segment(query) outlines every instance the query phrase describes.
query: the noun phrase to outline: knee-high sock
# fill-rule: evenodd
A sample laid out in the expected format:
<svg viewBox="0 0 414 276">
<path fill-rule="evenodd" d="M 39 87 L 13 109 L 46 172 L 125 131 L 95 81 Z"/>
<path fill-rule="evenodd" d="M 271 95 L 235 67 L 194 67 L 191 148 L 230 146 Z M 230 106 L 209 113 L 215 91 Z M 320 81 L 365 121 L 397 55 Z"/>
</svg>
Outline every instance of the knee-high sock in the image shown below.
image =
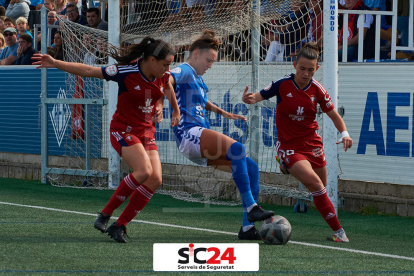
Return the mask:
<svg viewBox="0 0 414 276">
<path fill-rule="evenodd" d="M 126 207 L 118 219 L 117 222 L 118 225 L 125 225 L 125 226 L 145 207 L 151 198 L 153 196 L 154 192 L 144 185 L 142 185 L 136 189 L 133 193 Z"/>
<path fill-rule="evenodd" d="M 244 145 L 238 142 L 234 142 L 230 147 L 227 153 L 226 158 L 231 161 L 231 169 L 233 178 L 241 194 L 243 200 L 247 208 L 256 203 L 255 202 L 251 190 L 250 185 L 249 176 L 247 168 L 246 159 L 246 154 Z"/>
<path fill-rule="evenodd" d="M 252 193 L 253 199 L 257 202 L 259 195 L 259 168 L 257 164 L 251 159 L 248 156 L 246 159 L 246 163 L 248 171 L 249 178 L 251 191 Z M 247 212 L 246 208 L 247 208 L 243 200 L 243 226 L 252 225 L 253 225 L 247 218 Z"/>
<path fill-rule="evenodd" d="M 105 207 L 102 211 L 102 213 L 110 214 L 111 216 L 115 209 L 116 209 L 129 197 L 140 184 L 133 176 L 132 173 L 128 175 L 121 181 L 121 182 Z"/>
<path fill-rule="evenodd" d="M 334 231 L 338 231 L 341 227 L 341 226 L 336 215 L 334 207 L 332 203 L 327 195 L 326 190 L 324 187 L 321 191 L 312 192 L 313 200 L 315 205 L 317 209 L 328 224 L 332 229 Z"/>
</svg>

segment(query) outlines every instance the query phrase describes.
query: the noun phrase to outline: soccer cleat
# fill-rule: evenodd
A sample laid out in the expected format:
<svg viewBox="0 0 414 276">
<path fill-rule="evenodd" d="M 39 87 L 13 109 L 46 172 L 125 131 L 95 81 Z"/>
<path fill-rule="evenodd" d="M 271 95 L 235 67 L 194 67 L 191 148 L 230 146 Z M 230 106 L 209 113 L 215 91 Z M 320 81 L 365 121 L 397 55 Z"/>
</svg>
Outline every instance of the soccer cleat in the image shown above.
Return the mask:
<svg viewBox="0 0 414 276">
<path fill-rule="evenodd" d="M 258 221 L 262 221 L 273 216 L 274 214 L 274 212 L 272 211 L 268 211 L 261 208 L 260 206 L 256 205 L 251 209 L 251 211 L 247 213 L 247 217 L 249 221 L 250 222 L 252 223 Z"/>
<path fill-rule="evenodd" d="M 281 160 L 279 156 L 275 156 L 277 161 L 279 164 L 280 171 L 284 174 L 290 174 L 287 169 L 285 165 L 284 165 L 282 160 Z"/>
<path fill-rule="evenodd" d="M 127 243 L 127 241 L 124 236 L 125 234 L 126 236 L 126 227 L 123 225 L 119 226 L 115 221 L 112 225 L 108 227 L 106 231 L 110 237 L 120 243 Z"/>
<path fill-rule="evenodd" d="M 342 229 L 336 233 L 335 232 L 332 238 L 328 238 L 328 240 L 331 240 L 335 242 L 346 243 L 350 242 L 349 241 L 349 240 L 346 235 L 344 230 Z"/>
<path fill-rule="evenodd" d="M 110 215 L 105 214 L 101 213 L 99 213 L 96 218 L 94 223 L 94 227 L 99 230 L 103 233 L 107 232 L 106 231 L 107 225 L 110 218 Z"/>
<path fill-rule="evenodd" d="M 238 238 L 241 240 L 261 240 L 261 237 L 257 229 L 253 226 L 253 227 L 248 230 L 249 231 L 243 232 L 242 230 L 242 226 L 238 234 Z"/>
</svg>

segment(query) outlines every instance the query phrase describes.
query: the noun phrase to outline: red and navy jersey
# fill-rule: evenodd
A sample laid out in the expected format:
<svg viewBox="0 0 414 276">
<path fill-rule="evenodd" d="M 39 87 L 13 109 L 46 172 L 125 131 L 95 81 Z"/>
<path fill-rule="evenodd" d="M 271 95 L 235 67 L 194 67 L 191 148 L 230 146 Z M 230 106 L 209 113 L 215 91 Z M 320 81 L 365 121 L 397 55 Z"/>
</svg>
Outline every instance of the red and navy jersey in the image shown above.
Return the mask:
<svg viewBox="0 0 414 276">
<path fill-rule="evenodd" d="M 155 111 L 156 102 L 164 95 L 164 88 L 169 78 L 170 74 L 166 72 L 162 78 L 155 78 L 152 80 L 147 79 L 141 71 L 140 66 L 142 58 L 127 65 L 113 65 L 102 68 L 102 72 L 105 79 L 109 81 L 113 81 L 117 82 L 119 87 L 117 108 L 112 118 L 111 125 L 111 129 L 123 129 L 128 127 L 135 133 L 139 135 L 145 132 L 155 132 L 155 123 L 152 122 L 152 117 Z"/>
<path fill-rule="evenodd" d="M 316 120 L 317 108 L 317 103 L 319 103 L 322 111 L 326 113 L 334 109 L 334 106 L 329 95 L 324 87 L 318 82 L 312 78 L 310 82 L 304 89 L 300 89 L 294 80 L 294 73 L 283 78 L 273 82 L 259 92 L 265 100 L 275 96 L 277 97 L 276 120 L 276 124 L 279 141 L 284 142 L 299 138 L 305 137 L 315 132 L 319 127 Z"/>
</svg>

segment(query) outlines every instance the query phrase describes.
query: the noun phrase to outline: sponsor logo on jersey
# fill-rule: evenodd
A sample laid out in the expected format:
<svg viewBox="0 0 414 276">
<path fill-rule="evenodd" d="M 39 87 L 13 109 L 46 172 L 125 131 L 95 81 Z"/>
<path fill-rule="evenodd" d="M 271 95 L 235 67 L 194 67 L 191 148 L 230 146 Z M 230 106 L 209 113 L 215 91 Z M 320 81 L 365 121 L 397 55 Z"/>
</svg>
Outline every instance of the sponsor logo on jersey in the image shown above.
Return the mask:
<svg viewBox="0 0 414 276">
<path fill-rule="evenodd" d="M 305 116 L 301 114 L 305 113 L 304 112 L 304 107 L 298 106 L 297 113 L 296 115 L 292 114 L 289 114 L 289 117 L 293 120 L 300 121 L 304 120 Z"/>
<path fill-rule="evenodd" d="M 133 88 L 136 90 L 141 90 L 140 86 L 138 85 L 135 87 Z"/>
<path fill-rule="evenodd" d="M 287 97 L 293 97 L 292 93 L 291 92 L 287 94 Z"/>
<path fill-rule="evenodd" d="M 145 104 L 147 105 L 145 107 L 141 106 L 137 107 L 142 110 L 143 113 L 151 113 L 153 109 L 154 105 L 151 105 L 152 101 L 152 99 L 147 99 Z"/>
<path fill-rule="evenodd" d="M 116 66 L 117 65 L 112 65 L 107 67 L 106 67 L 105 71 L 109 76 L 113 76 L 117 74 L 118 70 Z"/>
<path fill-rule="evenodd" d="M 204 115 L 203 111 L 203 107 L 200 105 L 198 105 L 194 108 L 196 109 L 195 114 L 195 116 L 203 117 Z"/>
<path fill-rule="evenodd" d="M 181 68 L 179 67 L 177 67 L 173 69 L 172 68 L 171 73 L 174 73 L 179 74 L 181 72 Z"/>
</svg>

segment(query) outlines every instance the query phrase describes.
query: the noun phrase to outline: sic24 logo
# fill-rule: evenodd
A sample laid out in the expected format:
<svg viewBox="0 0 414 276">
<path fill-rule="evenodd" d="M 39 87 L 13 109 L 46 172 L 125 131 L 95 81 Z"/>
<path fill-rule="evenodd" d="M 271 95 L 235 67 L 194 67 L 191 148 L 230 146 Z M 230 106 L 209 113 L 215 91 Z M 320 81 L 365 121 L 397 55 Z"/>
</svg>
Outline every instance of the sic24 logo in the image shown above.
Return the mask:
<svg viewBox="0 0 414 276">
<path fill-rule="evenodd" d="M 219 243 L 215 244 L 178 243 L 174 244 L 153 244 L 153 267 L 154 271 L 259 271 L 259 244 L 227 244 Z"/>
</svg>

